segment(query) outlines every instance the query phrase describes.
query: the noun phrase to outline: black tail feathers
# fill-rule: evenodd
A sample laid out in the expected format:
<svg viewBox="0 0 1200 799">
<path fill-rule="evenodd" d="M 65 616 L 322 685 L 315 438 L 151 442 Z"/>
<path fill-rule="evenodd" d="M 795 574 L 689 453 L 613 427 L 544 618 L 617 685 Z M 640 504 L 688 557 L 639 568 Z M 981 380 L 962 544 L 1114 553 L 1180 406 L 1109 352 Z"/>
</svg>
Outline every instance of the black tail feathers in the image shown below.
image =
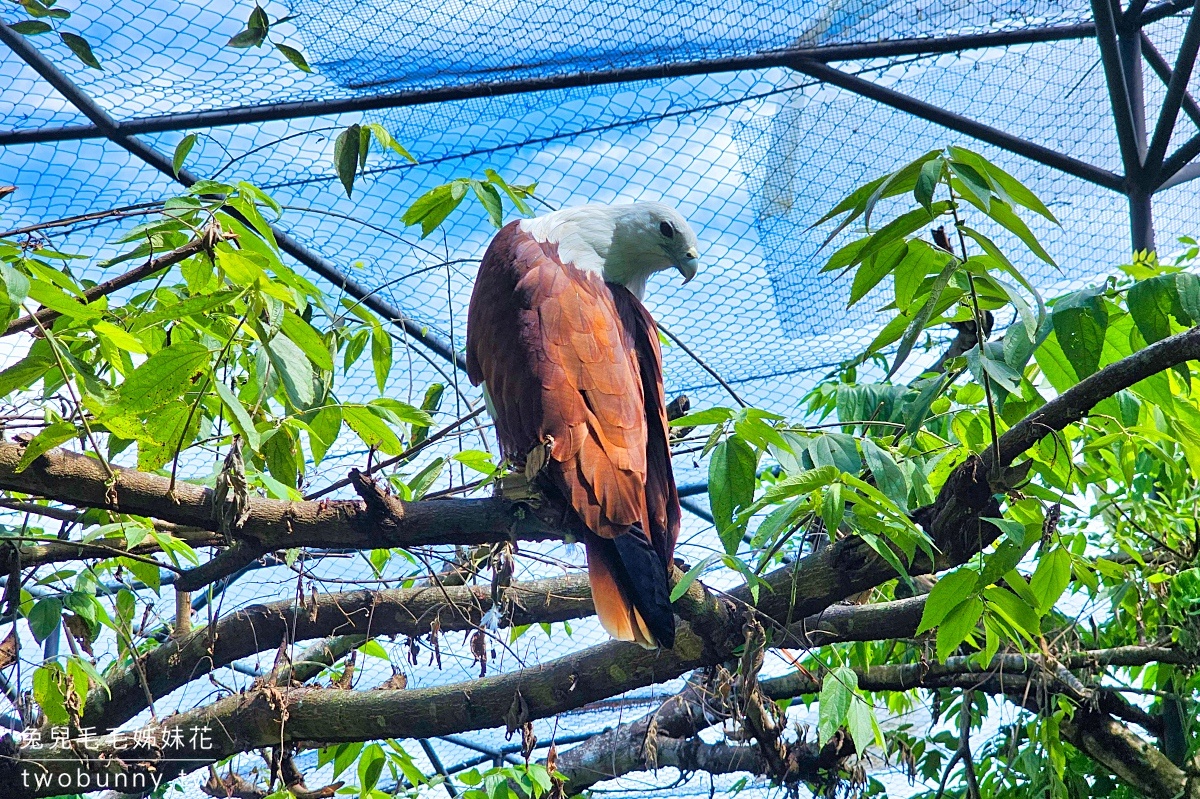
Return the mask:
<svg viewBox="0 0 1200 799">
<path fill-rule="evenodd" d="M 670 600 L 670 590 L 666 568 L 657 552 L 646 539 L 640 528 L 635 526 L 630 532 L 610 540 L 602 538 L 603 543 L 612 547 L 617 557 L 612 559 L 617 567 L 617 577 L 622 587 L 661 647 L 672 648 L 675 642 L 675 622 Z"/>
</svg>

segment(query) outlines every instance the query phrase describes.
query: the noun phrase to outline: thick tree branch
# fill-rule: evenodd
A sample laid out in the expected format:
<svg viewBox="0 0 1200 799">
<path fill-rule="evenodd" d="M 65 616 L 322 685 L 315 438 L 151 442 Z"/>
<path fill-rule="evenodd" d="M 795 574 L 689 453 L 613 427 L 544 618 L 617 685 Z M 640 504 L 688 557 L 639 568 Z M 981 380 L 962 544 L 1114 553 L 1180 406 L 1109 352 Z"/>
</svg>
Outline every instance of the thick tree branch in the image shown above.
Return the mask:
<svg viewBox="0 0 1200 799">
<path fill-rule="evenodd" d="M 263 687 L 229 697 L 145 728 L 159 742 L 180 732 L 182 745 L 165 752 L 148 749 L 121 748 L 112 734 L 94 739 L 90 747 L 78 746 L 74 753 L 48 748 L 19 750 L 9 735 L 0 747 L 0 785 L 8 786 L 13 799 L 62 794 L 62 787 L 36 787 L 36 774 L 55 781 L 58 775 L 157 774 L 166 780 L 237 753 L 268 746 L 304 741 L 343 742 L 393 738 L 423 738 L 507 724 L 511 726 L 561 713 L 627 691 L 664 681 L 704 664 L 710 656 L 706 642 L 685 625 L 680 628 L 675 650 L 646 650 L 632 644 L 612 642 L 538 666 L 503 675 L 427 689 L 350 691 L 336 689 Z M 207 728 L 204 738 L 192 737 L 196 728 Z"/>
<path fill-rule="evenodd" d="M 90 692 L 81 725 L 107 731 L 118 726 L 147 708 L 147 690 L 157 699 L 207 673 L 242 658 L 278 647 L 283 640 L 303 641 L 337 635 L 405 635 L 417 637 L 428 634 L 435 619 L 442 632 L 476 629 L 492 603 L 490 586 L 428 587 L 407 589 L 350 591 L 317 595 L 315 603 L 301 605 L 292 600 L 250 606 L 224 616 L 213 627 L 196 629 L 187 636 L 168 642 L 140 657 L 140 668 L 131 665 L 113 672 L 105 687 Z M 505 591 L 503 600 L 513 611 L 503 619 L 505 626 L 576 619 L 594 613 L 587 579 L 583 575 L 512 584 Z"/>
<path fill-rule="evenodd" d="M 251 497 L 248 518 L 235 537 L 265 551 L 303 547 L 374 549 L 442 544 L 476 544 L 516 539 L 539 540 L 560 535 L 526 506 L 496 498 L 435 500 L 407 503 L 391 497 L 388 514 L 382 515 L 359 501 L 328 501 L 291 502 Z M 136 515 L 217 533 L 220 529 L 213 512 L 213 492 L 208 488 L 177 481 L 172 492 L 168 478 L 113 466 L 116 477 L 110 490 L 103 466 L 94 458 L 60 449 L 50 451 L 21 473 L 16 469 L 25 446 L 0 442 L 0 488 L 52 498 L 65 503 Z M 7 571 L 9 563 L 0 560 L 0 574 Z M 187 590 L 202 587 L 189 580 Z"/>
<path fill-rule="evenodd" d="M 1111 771 L 1120 779 L 1149 797 L 1169 797 L 1173 799 L 1200 799 L 1200 779 L 1178 767 L 1153 745 L 1138 736 L 1105 713 L 1085 708 L 1077 708 L 1072 718 L 1061 722 L 1060 731 L 1064 739 Z"/>
<path fill-rule="evenodd" d="M 708 744 L 697 737 L 677 738 L 656 735 L 651 738 L 630 739 L 625 746 L 601 753 L 596 760 L 572 759 L 570 777 L 564 787 L 567 796 L 575 795 L 601 781 L 613 779 L 633 772 L 653 771 L 670 766 L 684 772 L 701 772 L 712 774 L 748 773 L 759 776 L 776 776 L 762 756 L 759 744 L 739 745 L 723 742 Z M 810 743 L 792 746 L 787 771 L 780 782 L 786 786 L 801 782 L 814 783 L 819 781 L 824 764 L 816 747 Z M 569 751 L 577 752 L 580 746 Z"/>
</svg>

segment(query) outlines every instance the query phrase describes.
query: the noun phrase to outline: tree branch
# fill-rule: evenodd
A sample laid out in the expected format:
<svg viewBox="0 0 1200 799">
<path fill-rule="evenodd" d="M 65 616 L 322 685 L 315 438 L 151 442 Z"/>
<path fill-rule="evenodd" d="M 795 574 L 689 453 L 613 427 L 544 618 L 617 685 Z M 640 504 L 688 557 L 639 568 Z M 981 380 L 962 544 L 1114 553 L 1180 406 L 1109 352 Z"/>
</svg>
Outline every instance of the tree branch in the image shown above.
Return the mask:
<svg viewBox="0 0 1200 799">
<path fill-rule="evenodd" d="M 1104 713 L 1080 707 L 1076 709 L 1072 718 L 1062 721 L 1060 731 L 1064 739 L 1114 773 L 1118 778 L 1150 797 L 1170 797 L 1174 799 L 1200 799 L 1200 781 L 1174 764 L 1162 752 Z"/>
<path fill-rule="evenodd" d="M 264 551 L 302 547 L 371 549 L 446 544 L 474 544 L 513 540 L 541 540 L 560 536 L 551 523 L 542 520 L 532 508 L 498 498 L 405 502 L 391 497 L 387 515 L 358 501 L 329 501 L 292 502 L 254 497 L 249 502 L 249 516 L 235 536 Z M 76 506 L 91 507 L 153 518 L 218 534 L 220 527 L 213 514 L 214 493 L 211 489 L 177 481 L 172 493 L 169 478 L 114 466 L 115 479 L 110 490 L 103 466 L 93 458 L 61 449 L 50 450 L 22 472 L 16 471 L 25 445 L 0 442 L 0 489 L 43 496 Z M 8 571 L 8 560 L 0 560 L 0 574 Z M 191 580 L 189 590 L 201 588 Z"/>
</svg>

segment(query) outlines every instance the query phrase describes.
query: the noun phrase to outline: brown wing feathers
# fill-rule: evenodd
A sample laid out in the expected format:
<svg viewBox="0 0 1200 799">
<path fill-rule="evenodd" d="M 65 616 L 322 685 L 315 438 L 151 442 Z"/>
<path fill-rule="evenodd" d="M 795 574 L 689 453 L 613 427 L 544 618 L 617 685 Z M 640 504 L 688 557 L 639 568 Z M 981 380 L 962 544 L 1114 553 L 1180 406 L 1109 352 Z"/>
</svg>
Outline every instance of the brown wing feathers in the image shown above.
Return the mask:
<svg viewBox="0 0 1200 799">
<path fill-rule="evenodd" d="M 551 436 L 550 480 L 582 521 L 596 611 L 610 635 L 648 645 L 673 645 L 675 625 L 670 611 L 666 576 L 678 532 L 679 506 L 671 470 L 662 397 L 661 362 L 653 321 L 640 302 L 624 288 L 605 284 L 599 276 L 560 263 L 552 245 L 540 244 L 512 223 L 500 232 L 484 256 L 473 293 L 468 318 L 467 365 L 473 383 L 485 382 L 503 454 L 520 463 L 528 452 Z"/>
</svg>

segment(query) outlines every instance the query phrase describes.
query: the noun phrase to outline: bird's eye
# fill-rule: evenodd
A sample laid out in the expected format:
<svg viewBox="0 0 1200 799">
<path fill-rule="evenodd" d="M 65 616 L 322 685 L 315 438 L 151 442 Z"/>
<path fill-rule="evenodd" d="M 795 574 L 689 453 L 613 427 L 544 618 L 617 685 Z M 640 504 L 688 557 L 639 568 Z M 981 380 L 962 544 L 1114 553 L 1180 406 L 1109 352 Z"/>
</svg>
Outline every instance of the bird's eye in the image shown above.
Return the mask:
<svg viewBox="0 0 1200 799">
<path fill-rule="evenodd" d="M 662 221 L 660 224 L 660 231 L 662 235 L 668 238 L 673 238 L 675 232 L 673 227 L 668 221 Z"/>
</svg>

